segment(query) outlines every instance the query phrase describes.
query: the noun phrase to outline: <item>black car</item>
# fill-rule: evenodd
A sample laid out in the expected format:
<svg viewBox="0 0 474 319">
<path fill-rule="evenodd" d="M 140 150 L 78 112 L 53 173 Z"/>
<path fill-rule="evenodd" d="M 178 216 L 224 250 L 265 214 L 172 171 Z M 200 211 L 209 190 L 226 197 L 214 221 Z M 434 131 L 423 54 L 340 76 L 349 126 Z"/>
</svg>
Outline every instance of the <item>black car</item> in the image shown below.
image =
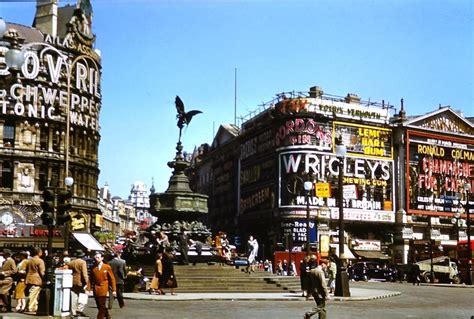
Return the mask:
<svg viewBox="0 0 474 319">
<path fill-rule="evenodd" d="M 366 262 L 358 262 L 350 267 L 349 272 L 350 279 L 357 281 L 367 281 L 373 279 L 379 280 L 392 281 L 396 280 L 396 271 L 388 266 L 385 266 L 377 262 L 368 261 Z"/>
</svg>

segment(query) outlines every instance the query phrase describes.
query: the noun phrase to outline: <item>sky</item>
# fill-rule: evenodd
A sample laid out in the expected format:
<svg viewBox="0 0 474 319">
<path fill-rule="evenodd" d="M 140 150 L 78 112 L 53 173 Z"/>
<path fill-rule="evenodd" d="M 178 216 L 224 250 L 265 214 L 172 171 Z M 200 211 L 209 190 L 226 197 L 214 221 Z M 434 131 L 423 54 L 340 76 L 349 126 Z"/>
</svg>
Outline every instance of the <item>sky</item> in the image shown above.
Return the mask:
<svg viewBox="0 0 474 319">
<path fill-rule="evenodd" d="M 390 103 L 399 111 L 402 97 L 407 115 L 419 115 L 436 110 L 440 104 L 463 112 L 464 116 L 474 116 L 473 82 L 474 72 L 474 6 L 472 0 L 346 0 L 262 0 L 258 1 L 242 0 L 91 0 L 93 11 L 92 29 L 97 38 L 95 46 L 102 53 L 102 107 L 100 116 L 101 138 L 99 149 L 99 188 L 107 183 L 113 196 L 128 198 L 133 182 L 142 181 L 150 189 L 153 179 L 156 192 L 165 192 L 171 172 L 166 163 L 174 158 L 178 132 L 174 99 L 178 94 L 184 102 L 187 111 L 194 109 L 202 110 L 183 131 L 182 143 L 188 153 L 201 144 L 211 142 L 220 125 L 234 123 L 234 104 L 238 117 L 245 116 L 273 98 L 280 92 L 307 91 L 313 86 L 321 86 L 326 93 L 341 96 L 354 92 L 364 100 Z M 7 21 L 31 26 L 35 12 L 35 1 L 18 1 L 0 1 L 0 17 Z M 59 0 L 60 6 L 77 2 Z"/>
</svg>

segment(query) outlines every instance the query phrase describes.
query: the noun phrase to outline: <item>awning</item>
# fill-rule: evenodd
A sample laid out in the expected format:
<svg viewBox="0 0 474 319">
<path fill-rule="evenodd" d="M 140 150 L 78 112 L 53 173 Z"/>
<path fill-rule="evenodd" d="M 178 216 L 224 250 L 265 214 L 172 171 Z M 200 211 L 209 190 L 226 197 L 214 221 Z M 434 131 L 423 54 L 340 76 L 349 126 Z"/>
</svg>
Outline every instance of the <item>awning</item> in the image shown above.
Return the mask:
<svg viewBox="0 0 474 319">
<path fill-rule="evenodd" d="M 344 246 L 344 252 L 343 259 L 357 259 L 352 253 L 348 246 L 345 243 Z M 337 244 L 330 244 L 330 247 L 335 248 L 335 253 L 339 258 L 339 245 Z"/>
<path fill-rule="evenodd" d="M 354 253 L 359 256 L 364 258 L 371 259 L 391 259 L 391 257 L 383 254 L 379 251 L 370 251 L 354 250 Z"/>
<path fill-rule="evenodd" d="M 105 251 L 104 247 L 90 234 L 88 233 L 82 233 L 76 232 L 71 234 L 86 248 L 91 251 Z"/>
</svg>

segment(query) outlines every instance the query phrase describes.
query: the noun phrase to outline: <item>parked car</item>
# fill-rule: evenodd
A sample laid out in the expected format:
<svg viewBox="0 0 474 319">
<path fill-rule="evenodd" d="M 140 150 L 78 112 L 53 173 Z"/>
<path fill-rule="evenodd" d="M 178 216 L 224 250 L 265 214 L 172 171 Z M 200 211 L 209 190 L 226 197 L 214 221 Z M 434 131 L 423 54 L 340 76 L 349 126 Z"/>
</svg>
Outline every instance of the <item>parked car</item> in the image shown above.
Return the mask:
<svg viewBox="0 0 474 319">
<path fill-rule="evenodd" d="M 357 281 L 367 281 L 372 279 L 389 281 L 391 282 L 396 280 L 396 270 L 393 269 L 385 265 L 383 265 L 377 262 L 369 261 L 364 262 L 358 262 L 350 267 L 349 272 L 350 279 Z"/>
</svg>

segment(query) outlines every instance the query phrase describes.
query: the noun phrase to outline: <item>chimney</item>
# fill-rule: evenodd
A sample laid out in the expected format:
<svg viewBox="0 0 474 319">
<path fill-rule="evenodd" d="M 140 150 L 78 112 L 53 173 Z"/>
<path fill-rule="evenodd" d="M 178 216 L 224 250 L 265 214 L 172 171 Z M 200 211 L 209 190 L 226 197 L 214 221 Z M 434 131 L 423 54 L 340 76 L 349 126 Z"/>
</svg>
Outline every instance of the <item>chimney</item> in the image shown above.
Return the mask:
<svg viewBox="0 0 474 319">
<path fill-rule="evenodd" d="M 36 9 L 36 13 L 34 21 L 33 26 L 39 30 L 43 33 L 52 35 L 53 36 L 57 36 L 57 30 L 58 4 L 58 0 L 37 0 Z"/>
<path fill-rule="evenodd" d="M 361 98 L 356 94 L 350 93 L 349 92 L 345 98 L 345 102 L 348 103 L 360 104 Z"/>
<path fill-rule="evenodd" d="M 314 86 L 310 88 L 309 94 L 311 98 L 318 98 L 322 96 L 324 92 L 323 91 L 321 87 L 317 86 Z"/>
</svg>

